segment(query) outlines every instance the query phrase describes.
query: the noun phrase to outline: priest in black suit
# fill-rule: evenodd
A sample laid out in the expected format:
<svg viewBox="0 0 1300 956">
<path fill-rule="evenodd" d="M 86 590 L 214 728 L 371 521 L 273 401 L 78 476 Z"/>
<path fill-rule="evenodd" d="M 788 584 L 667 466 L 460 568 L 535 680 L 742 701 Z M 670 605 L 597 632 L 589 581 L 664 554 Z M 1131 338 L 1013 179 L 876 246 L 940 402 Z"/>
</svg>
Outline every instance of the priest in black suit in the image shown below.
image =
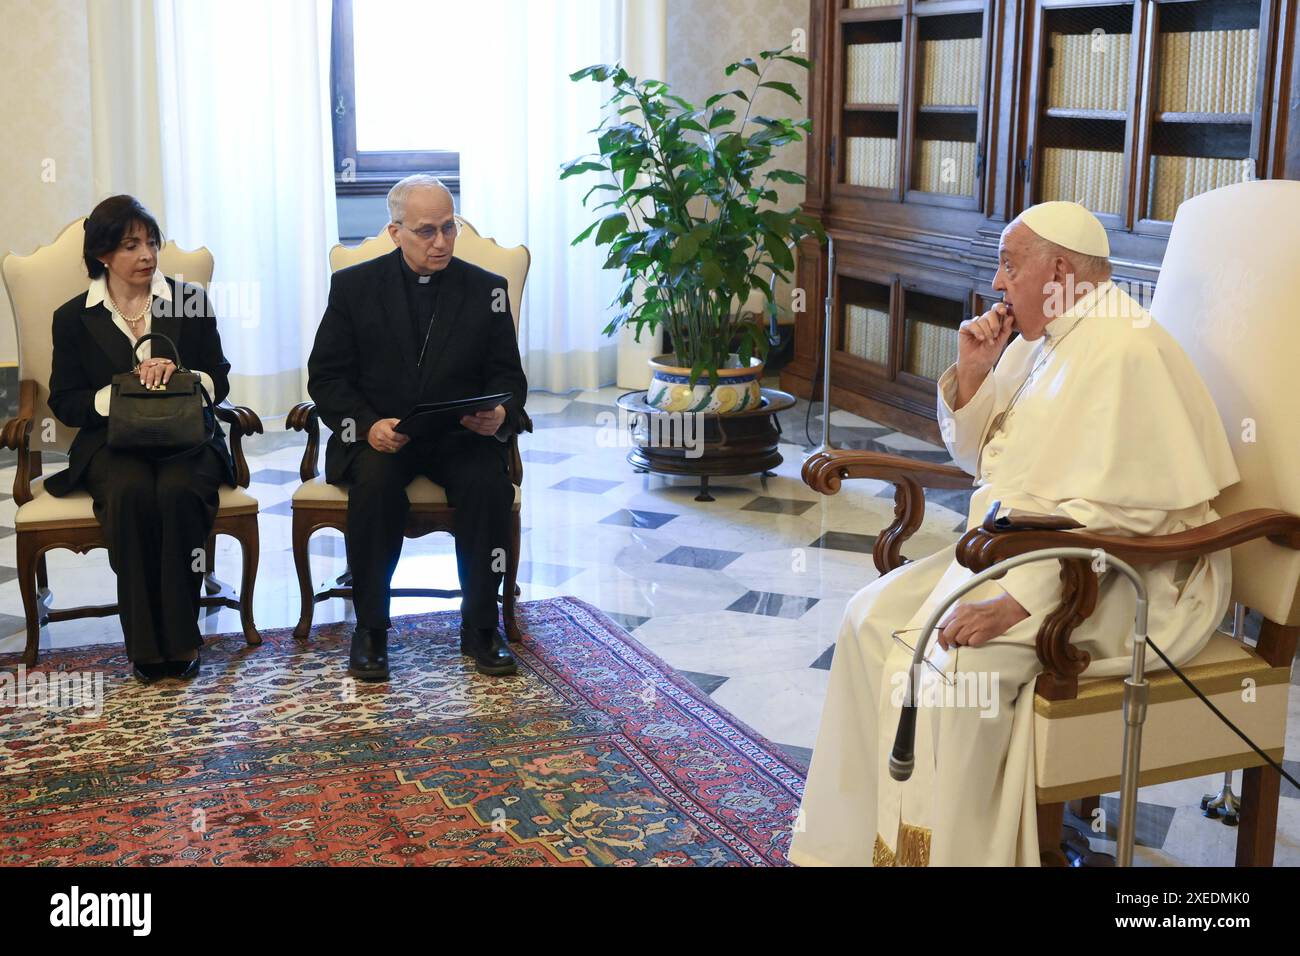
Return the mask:
<svg viewBox="0 0 1300 956">
<path fill-rule="evenodd" d="M 336 272 L 310 357 L 308 390 L 331 434 L 326 452 L 326 481 L 349 487 L 347 546 L 357 623 L 352 640 L 348 673 L 364 681 L 388 678 L 387 644 L 391 579 L 399 559 L 409 504 L 404 487 L 421 473 L 443 487 L 455 512 L 455 543 L 462 598 L 461 649 L 483 674 L 514 674 L 515 663 L 498 628 L 497 598 L 509 543 L 509 518 L 514 499 L 506 442 L 519 428 L 527 390 L 504 278 L 453 257 L 458 226 L 450 193 L 437 178 L 418 174 L 402 180 L 388 193 L 389 233 L 398 248 L 389 254 Z M 415 405 L 509 392 L 510 398 L 494 408 L 463 417 L 432 437 L 411 438 L 393 429 Z"/>
</svg>

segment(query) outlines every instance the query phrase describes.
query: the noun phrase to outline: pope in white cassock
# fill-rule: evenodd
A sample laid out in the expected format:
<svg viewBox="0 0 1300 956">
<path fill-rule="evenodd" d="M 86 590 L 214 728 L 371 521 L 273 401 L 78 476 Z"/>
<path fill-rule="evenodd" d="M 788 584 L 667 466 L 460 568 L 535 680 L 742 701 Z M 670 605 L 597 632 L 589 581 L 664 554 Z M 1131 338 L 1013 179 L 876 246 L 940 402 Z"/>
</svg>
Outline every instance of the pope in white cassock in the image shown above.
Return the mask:
<svg viewBox="0 0 1300 956">
<path fill-rule="evenodd" d="M 1005 510 L 1070 516 L 1092 532 L 1119 535 L 1172 534 L 1217 519 L 1208 502 L 1239 477 L 1214 403 L 1184 352 L 1136 301 L 1110 280 L 1108 236 L 1097 218 L 1077 203 L 1053 202 L 1030 208 L 1003 231 L 994 286 L 1004 301 L 960 327 L 958 359 L 938 383 L 938 416 L 946 444 L 956 464 L 976 476 L 967 527 L 980 523 L 995 499 Z M 1034 635 L 1060 599 L 1059 564 L 1042 561 L 1015 569 L 966 595 L 935 631 L 920 693 L 914 774 L 905 784 L 890 778 L 888 764 L 914 644 L 926 616 L 970 574 L 948 548 L 882 576 L 850 599 L 839 631 L 822 719 L 789 857 L 797 865 L 1038 865 L 1033 756 L 1033 686 L 1040 669 Z M 1198 653 L 1226 612 L 1230 591 L 1230 558 L 1225 551 L 1198 560 L 1149 565 L 1142 573 L 1149 592 L 1149 637 L 1177 663 Z M 1102 578 L 1096 611 L 1073 632 L 1072 642 L 1092 656 L 1084 679 L 1128 672 L 1135 596 L 1127 581 L 1114 574 Z M 987 695 L 954 696 L 953 686 L 985 688 Z"/>
</svg>

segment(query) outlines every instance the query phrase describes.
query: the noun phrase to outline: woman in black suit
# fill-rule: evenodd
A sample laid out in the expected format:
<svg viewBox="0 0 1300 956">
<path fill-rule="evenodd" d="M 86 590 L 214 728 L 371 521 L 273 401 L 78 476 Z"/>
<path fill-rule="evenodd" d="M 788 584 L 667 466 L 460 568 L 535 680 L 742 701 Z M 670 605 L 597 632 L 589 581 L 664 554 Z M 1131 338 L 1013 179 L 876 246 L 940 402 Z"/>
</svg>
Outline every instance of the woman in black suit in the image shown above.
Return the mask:
<svg viewBox="0 0 1300 956">
<path fill-rule="evenodd" d="M 80 429 L 69 450 L 69 468 L 46 479 L 46 490 L 59 497 L 83 486 L 93 498 L 95 515 L 104 529 L 111 565 L 116 574 L 121 624 L 135 678 L 148 683 L 168 675 L 188 679 L 198 674 L 202 640 L 197 622 L 207 540 L 217 514 L 219 485 L 236 483 L 222 429 L 194 454 L 166 460 L 111 448 L 106 443 L 112 376 L 135 369 L 133 349 L 137 340 L 150 332 L 164 334 L 176 344 L 189 369 L 199 374 L 215 404 L 227 397 L 229 364 L 224 356 L 213 311 L 201 287 L 162 276 L 157 267 L 161 236 L 157 221 L 131 196 L 115 196 L 101 202 L 86 219 L 83 254 L 91 282 L 88 292 L 74 297 L 54 313 L 49 407 L 63 424 Z M 177 368 L 176 357 L 162 340 L 151 340 L 139 348 L 139 377 L 147 386 L 166 382 Z"/>
</svg>

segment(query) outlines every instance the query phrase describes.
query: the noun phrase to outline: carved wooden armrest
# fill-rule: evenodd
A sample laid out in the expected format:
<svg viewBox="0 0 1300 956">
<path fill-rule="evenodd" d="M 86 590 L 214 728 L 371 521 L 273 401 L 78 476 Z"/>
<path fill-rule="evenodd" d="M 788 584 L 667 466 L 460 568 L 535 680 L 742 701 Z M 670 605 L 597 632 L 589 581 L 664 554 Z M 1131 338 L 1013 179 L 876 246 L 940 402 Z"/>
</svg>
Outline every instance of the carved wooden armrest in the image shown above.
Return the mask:
<svg viewBox="0 0 1300 956">
<path fill-rule="evenodd" d="M 20 381 L 19 408 L 17 414 L 5 424 L 0 434 L 0 446 L 17 452 L 17 464 L 12 494 L 16 504 L 20 506 L 33 499 L 30 487 L 32 477 L 40 474 L 40 452 L 30 452 L 30 434 L 34 423 L 36 387 L 35 381 L 29 379 Z M 35 459 L 35 470 L 33 470 L 33 459 Z"/>
<path fill-rule="evenodd" d="M 975 573 L 1009 557 L 1046 548 L 1071 546 L 1098 549 L 1132 564 L 1150 564 L 1195 558 L 1263 537 L 1284 547 L 1300 549 L 1300 516 L 1274 509 L 1254 509 L 1223 517 L 1204 525 L 1173 534 L 1150 536 L 1117 536 L 1070 530 L 1065 531 L 1026 526 L 997 520 L 996 511 L 1000 503 L 995 502 L 980 525 L 966 532 L 957 544 L 957 560 Z M 1075 528 L 1082 527 L 1065 516 L 1034 516 L 1067 522 Z"/>
<path fill-rule="evenodd" d="M 229 426 L 229 439 L 237 486 L 247 488 L 250 483 L 250 473 L 242 445 L 242 438 L 263 432 L 263 424 L 255 412 L 245 406 L 236 406 L 227 401 L 214 405 L 216 417 Z"/>
<path fill-rule="evenodd" d="M 873 549 L 873 561 L 882 575 L 902 565 L 901 547 L 921 525 L 925 511 L 924 488 L 967 489 L 972 487 L 973 478 L 956 466 L 919 461 L 899 455 L 848 449 L 831 449 L 815 453 L 805 460 L 802 470 L 803 481 L 814 490 L 828 495 L 837 493 L 843 480 L 854 478 L 871 478 L 895 484 L 895 520 L 878 536 Z"/>
<path fill-rule="evenodd" d="M 215 405 L 216 415 L 221 421 L 230 425 L 233 431 L 238 431 L 242 437 L 263 433 L 263 425 L 258 415 L 252 409 L 242 406 L 235 406 L 227 400 Z"/>
<path fill-rule="evenodd" d="M 1057 530 L 996 519 L 1000 502 L 994 502 L 981 525 L 967 531 L 956 544 L 957 561 L 976 574 L 1011 556 L 1057 547 L 1080 547 L 1101 551 L 1134 565 L 1153 564 L 1199 557 L 1262 537 L 1287 548 L 1300 549 L 1300 516 L 1273 509 L 1252 509 L 1191 529 L 1167 535 L 1129 537 L 1090 533 L 1085 530 Z M 1094 611 L 1099 581 L 1087 559 L 1061 561 L 1062 599 L 1060 605 L 1046 618 L 1037 635 L 1037 651 L 1046 671 L 1039 677 L 1038 694 L 1054 699 L 1074 697 L 1078 678 L 1089 662 L 1089 655 L 1070 644 L 1071 632 Z M 1061 516 L 1034 516 L 1063 520 L 1079 528 L 1072 520 Z"/>
<path fill-rule="evenodd" d="M 304 483 L 313 480 L 319 474 L 317 464 L 320 441 L 320 432 L 319 419 L 314 402 L 308 401 L 297 405 L 286 415 L 285 430 L 306 431 L 307 441 L 299 471 L 300 479 Z"/>
</svg>

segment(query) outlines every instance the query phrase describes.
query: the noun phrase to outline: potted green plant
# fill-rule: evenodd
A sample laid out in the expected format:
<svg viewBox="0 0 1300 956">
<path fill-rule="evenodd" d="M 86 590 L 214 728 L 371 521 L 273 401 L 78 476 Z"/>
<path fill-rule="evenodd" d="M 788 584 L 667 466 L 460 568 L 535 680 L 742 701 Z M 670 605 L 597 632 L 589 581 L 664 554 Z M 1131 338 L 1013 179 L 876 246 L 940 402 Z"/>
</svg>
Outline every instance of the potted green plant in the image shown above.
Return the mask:
<svg viewBox="0 0 1300 956">
<path fill-rule="evenodd" d="M 676 95 L 660 80 L 639 81 L 619 65 L 593 65 L 570 75 L 573 81 L 611 82 L 610 115 L 595 130 L 599 151 L 562 165 L 561 179 L 596 172 L 603 177 L 582 200 L 601 216 L 573 240 L 573 246 L 588 240 L 610 248 L 604 268 L 621 270 L 623 279 L 614 303 L 619 310 L 604 330 L 608 336 L 631 324 L 639 341 L 642 331 L 667 328 L 674 352 L 651 361 L 653 376 L 646 402 L 664 411 L 734 413 L 757 407 L 768 342 L 762 322 L 741 312 L 753 289 L 763 292 L 768 316 L 777 314 L 771 288 L 773 275 L 785 279 L 795 265 L 790 247 L 806 236 L 824 234 L 817 220 L 798 209 L 780 210 L 773 182 L 804 183 L 804 175 L 772 165 L 777 148 L 803 140 L 812 122 L 755 113 L 755 100 L 766 91 L 802 101 L 792 84 L 766 78 L 771 65 L 781 60 L 809 70 L 810 62 L 786 49 L 766 51 L 726 67 L 727 77 L 742 71 L 753 74 L 752 86 L 716 92 L 700 108 Z"/>
</svg>

